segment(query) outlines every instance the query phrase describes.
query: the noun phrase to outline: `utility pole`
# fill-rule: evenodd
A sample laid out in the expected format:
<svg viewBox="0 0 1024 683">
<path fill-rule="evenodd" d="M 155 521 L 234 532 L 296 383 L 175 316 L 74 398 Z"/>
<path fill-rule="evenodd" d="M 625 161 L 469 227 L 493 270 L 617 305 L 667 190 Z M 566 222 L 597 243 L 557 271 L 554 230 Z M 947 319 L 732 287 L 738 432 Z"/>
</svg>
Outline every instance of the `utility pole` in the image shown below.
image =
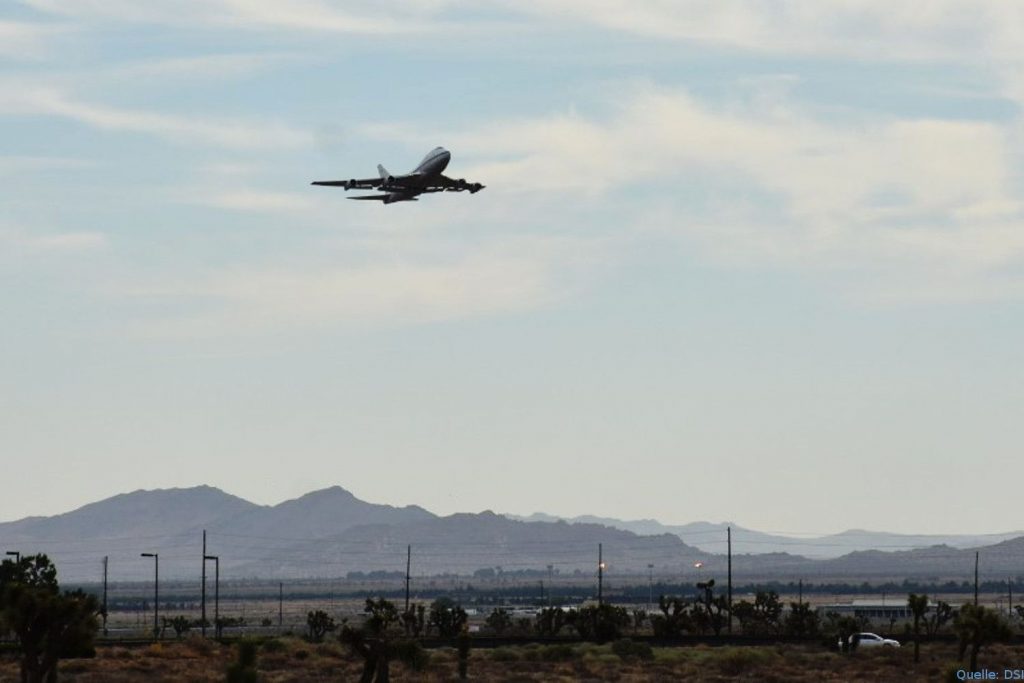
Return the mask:
<svg viewBox="0 0 1024 683">
<path fill-rule="evenodd" d="M 1013 612 L 1013 589 L 1012 591 L 1013 580 L 1011 576 L 1007 581 L 1008 587 L 1008 594 L 1009 600 L 1008 615 L 1012 620 Z"/>
<path fill-rule="evenodd" d="M 202 535 L 202 564 L 201 577 L 201 633 L 202 637 L 206 638 L 206 627 L 207 623 L 206 612 L 206 572 L 207 550 L 207 543 L 206 530 L 204 529 Z"/>
<path fill-rule="evenodd" d="M 215 602 L 214 625 L 214 629 L 215 637 L 219 638 L 221 635 L 221 627 L 219 617 L 219 556 L 209 555 L 204 555 L 204 565 L 207 560 L 215 562 Z"/>
<path fill-rule="evenodd" d="M 551 605 L 551 590 L 553 583 L 553 576 L 554 564 L 547 564 L 546 566 L 548 574 L 548 588 L 547 603 L 549 608 Z"/>
<path fill-rule="evenodd" d="M 283 626 L 283 582 L 279 582 L 279 631 Z"/>
<path fill-rule="evenodd" d="M 802 579 L 803 578 L 799 579 L 798 590 L 798 604 L 802 609 Z"/>
<path fill-rule="evenodd" d="M 653 573 L 654 563 L 648 563 L 647 567 L 649 571 L 649 593 L 648 612 L 653 611 Z"/>
<path fill-rule="evenodd" d="M 408 613 L 410 604 L 410 580 L 411 558 L 411 544 L 407 546 L 407 565 L 405 579 L 405 612 Z"/>
<path fill-rule="evenodd" d="M 727 529 L 727 553 L 728 557 L 727 568 L 727 593 L 728 623 L 728 633 L 732 635 L 732 568 L 731 525 Z"/>
<path fill-rule="evenodd" d="M 603 551 L 602 544 L 599 542 L 599 548 L 598 577 L 599 581 L 598 592 L 598 603 L 599 607 L 603 605 L 603 571 L 605 567 L 603 560 Z"/>
<path fill-rule="evenodd" d="M 974 604 L 976 608 L 978 604 L 979 583 L 978 578 L 979 552 L 976 550 L 975 557 L 974 582 Z"/>
<path fill-rule="evenodd" d="M 103 624 L 103 634 L 105 638 L 108 634 L 107 624 L 108 614 L 108 556 L 103 556 L 103 608 L 102 612 Z"/>
<path fill-rule="evenodd" d="M 154 639 L 159 639 L 160 635 L 159 622 L 159 553 L 141 553 L 140 556 L 145 557 L 152 557 L 154 560 L 155 573 L 154 588 Z"/>
</svg>

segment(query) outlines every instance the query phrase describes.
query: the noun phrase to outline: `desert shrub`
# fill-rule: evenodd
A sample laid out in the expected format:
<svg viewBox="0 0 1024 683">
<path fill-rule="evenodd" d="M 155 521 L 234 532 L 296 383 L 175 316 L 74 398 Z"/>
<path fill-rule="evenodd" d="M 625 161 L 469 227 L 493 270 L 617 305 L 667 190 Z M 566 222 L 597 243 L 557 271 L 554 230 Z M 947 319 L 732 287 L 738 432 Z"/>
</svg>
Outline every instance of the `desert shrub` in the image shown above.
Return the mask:
<svg viewBox="0 0 1024 683">
<path fill-rule="evenodd" d="M 316 654 L 321 657 L 332 658 L 342 658 L 344 655 L 339 645 L 327 643 L 318 645 L 315 649 Z"/>
<path fill-rule="evenodd" d="M 241 640 L 238 644 L 238 657 L 235 663 L 231 664 L 227 670 L 227 674 L 226 679 L 227 683 L 256 683 L 258 679 L 256 664 L 257 650 L 256 643 L 250 640 Z"/>
<path fill-rule="evenodd" d="M 493 661 L 503 662 L 518 661 L 522 658 L 521 654 L 517 648 L 511 647 L 498 647 L 489 651 L 489 659 Z"/>
<path fill-rule="evenodd" d="M 84 673 L 93 668 L 94 664 L 88 660 L 70 660 L 60 665 L 60 669 L 61 673 Z"/>
<path fill-rule="evenodd" d="M 622 659 L 636 659 L 648 661 L 654 659 L 654 654 L 650 645 L 642 642 L 635 642 L 629 639 L 621 639 L 614 642 L 611 647 L 613 653 Z"/>
<path fill-rule="evenodd" d="M 537 654 L 538 658 L 544 661 L 568 661 L 577 658 L 577 653 L 571 645 L 565 644 L 552 644 L 537 649 Z"/>
<path fill-rule="evenodd" d="M 775 662 L 779 658 L 775 652 L 758 648 L 744 647 L 724 647 L 713 659 L 722 673 L 729 676 L 738 676 L 769 665 Z"/>
<path fill-rule="evenodd" d="M 191 636 L 184 641 L 182 648 L 187 652 L 194 656 L 204 658 L 210 656 L 215 650 L 215 644 L 209 640 L 198 636 Z"/>
<path fill-rule="evenodd" d="M 298 660 L 303 661 L 309 658 L 310 654 L 309 650 L 303 649 L 298 649 L 292 655 L 294 659 Z"/>
<path fill-rule="evenodd" d="M 265 653 L 275 653 L 287 650 L 287 646 L 285 642 L 279 639 L 274 638 L 266 640 L 262 643 L 261 648 Z"/>
<path fill-rule="evenodd" d="M 244 639 L 238 642 L 238 654 L 236 662 L 230 665 L 227 670 L 226 683 L 256 683 L 258 676 L 256 667 L 257 649 L 256 643 L 251 640 Z"/>
</svg>

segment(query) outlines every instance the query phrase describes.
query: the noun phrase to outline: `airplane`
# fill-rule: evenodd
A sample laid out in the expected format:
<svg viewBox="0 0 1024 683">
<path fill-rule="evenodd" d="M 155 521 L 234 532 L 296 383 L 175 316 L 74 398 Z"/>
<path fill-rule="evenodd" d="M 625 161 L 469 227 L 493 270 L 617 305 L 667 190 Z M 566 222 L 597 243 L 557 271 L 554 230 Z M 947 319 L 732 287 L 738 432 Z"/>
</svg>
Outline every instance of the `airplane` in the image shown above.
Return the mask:
<svg viewBox="0 0 1024 683">
<path fill-rule="evenodd" d="M 348 199 L 380 201 L 384 204 L 406 201 L 418 201 L 418 196 L 424 193 L 469 191 L 472 195 L 486 187 L 479 183 L 470 183 L 463 179 L 453 179 L 441 174 L 450 161 L 451 153 L 442 147 L 437 147 L 426 155 L 420 164 L 410 173 L 396 176 L 389 173 L 382 165 L 378 164 L 379 178 L 326 181 L 313 181 L 313 185 L 342 187 L 346 190 L 360 190 L 377 189 L 387 194 L 356 196 Z"/>
</svg>

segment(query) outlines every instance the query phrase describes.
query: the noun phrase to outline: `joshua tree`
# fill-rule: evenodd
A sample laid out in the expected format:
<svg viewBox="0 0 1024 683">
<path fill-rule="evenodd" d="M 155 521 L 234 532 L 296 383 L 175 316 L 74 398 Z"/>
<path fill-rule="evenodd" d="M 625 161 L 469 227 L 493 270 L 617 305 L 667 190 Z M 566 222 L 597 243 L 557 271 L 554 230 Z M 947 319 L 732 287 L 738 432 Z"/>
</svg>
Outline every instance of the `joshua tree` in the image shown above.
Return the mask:
<svg viewBox="0 0 1024 683">
<path fill-rule="evenodd" d="M 359 629 L 343 625 L 339 639 L 364 659 L 364 667 L 359 683 L 388 683 L 390 676 L 390 660 L 395 659 L 405 662 L 415 671 L 421 671 L 426 665 L 428 657 L 420 644 L 414 640 L 405 639 L 398 625 L 400 620 L 398 609 L 393 603 L 384 599 L 373 600 L 367 598 L 364 610 L 368 617 Z"/>
<path fill-rule="evenodd" d="M 322 610 L 318 610 L 308 612 L 307 619 L 308 637 L 311 642 L 321 642 L 327 633 L 335 630 L 336 626 L 334 619 Z"/>
<path fill-rule="evenodd" d="M 445 638 L 452 638 L 458 635 L 468 618 L 463 608 L 450 598 L 444 597 L 436 599 L 431 605 L 428 622 L 428 626 L 436 628 L 440 637 Z"/>
<path fill-rule="evenodd" d="M 458 658 L 458 673 L 460 680 L 466 680 L 468 671 L 468 661 L 470 654 L 471 639 L 468 631 L 468 627 L 464 625 L 459 635 L 457 644 Z"/>
<path fill-rule="evenodd" d="M 969 646 L 970 648 L 970 658 L 969 667 L 971 671 L 977 670 L 977 661 L 979 653 L 982 647 L 990 643 L 1009 639 L 1012 635 L 1011 629 L 999 614 L 984 607 L 967 604 L 961 608 L 954 622 L 954 626 L 959 638 L 959 656 L 961 663 Z"/>
<path fill-rule="evenodd" d="M 955 616 L 951 605 L 941 600 L 937 603 L 930 618 L 926 619 L 924 623 L 926 631 L 929 635 L 933 635 L 939 632 L 940 629 Z"/>
<path fill-rule="evenodd" d="M 784 619 L 783 628 L 785 633 L 799 637 L 812 637 L 817 635 L 819 631 L 819 616 L 807 602 L 791 602 L 789 612 Z"/>
<path fill-rule="evenodd" d="M 928 596 L 924 594 L 919 595 L 912 593 L 908 597 L 908 607 L 913 614 L 914 621 L 913 625 L 914 639 L 914 660 L 916 664 L 920 661 L 919 648 L 920 626 L 928 607 Z"/>
<path fill-rule="evenodd" d="M 654 635 L 659 637 L 672 638 L 680 636 L 684 630 L 693 630 L 692 617 L 689 603 L 679 597 L 660 595 L 659 600 L 660 615 L 652 615 L 650 619 Z"/>
<path fill-rule="evenodd" d="M 727 600 L 724 596 L 714 597 L 715 580 L 711 579 L 706 582 L 702 582 L 695 584 L 699 591 L 694 611 L 694 620 L 702 632 L 709 628 L 713 631 L 715 636 L 718 637 L 727 620 L 723 614 L 728 608 Z"/>
<path fill-rule="evenodd" d="M 567 613 L 563 609 L 556 607 L 550 607 L 541 610 L 536 617 L 535 628 L 538 634 L 542 636 L 555 636 L 566 624 Z"/>
<path fill-rule="evenodd" d="M 79 590 L 61 593 L 58 585 L 56 568 L 45 554 L 22 557 L 15 561 L 5 560 L 0 566 L 0 631 L 7 630 L 13 633 L 21 650 L 21 680 L 25 683 L 55 683 L 57 679 L 57 662 L 60 657 L 90 654 L 94 652 L 93 639 L 99 627 L 100 606 L 96 598 Z"/>
<path fill-rule="evenodd" d="M 503 608 L 495 608 L 485 621 L 485 625 L 496 634 L 500 635 L 513 626 L 513 621 L 509 611 Z"/>
</svg>

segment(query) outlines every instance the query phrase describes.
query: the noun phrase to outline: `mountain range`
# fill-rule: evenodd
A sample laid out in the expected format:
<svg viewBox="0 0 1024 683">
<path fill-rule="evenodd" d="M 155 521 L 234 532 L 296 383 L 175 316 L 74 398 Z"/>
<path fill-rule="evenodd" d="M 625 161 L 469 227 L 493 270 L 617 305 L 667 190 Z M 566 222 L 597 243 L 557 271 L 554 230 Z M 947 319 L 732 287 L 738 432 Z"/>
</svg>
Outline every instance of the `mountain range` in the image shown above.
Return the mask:
<svg viewBox="0 0 1024 683">
<path fill-rule="evenodd" d="M 529 516 L 505 515 L 513 519 L 530 522 L 564 521 L 571 523 L 597 524 L 630 531 L 639 535 L 673 534 L 699 549 L 713 553 L 724 553 L 728 527 L 732 529 L 732 548 L 734 553 L 788 553 L 814 559 L 831 559 L 856 551 L 876 550 L 893 551 L 944 545 L 954 548 L 964 549 L 997 543 L 1024 536 L 1024 531 L 984 534 L 903 534 L 853 529 L 834 534 L 820 535 L 769 533 L 745 528 L 729 522 L 715 523 L 701 521 L 680 525 L 667 525 L 653 519 L 625 520 L 587 515 L 572 517 L 560 517 L 543 513 L 535 513 Z"/>
<path fill-rule="evenodd" d="M 672 581 L 724 575 L 727 566 L 725 528 L 732 526 L 734 576 L 745 581 L 778 580 L 870 580 L 915 578 L 964 580 L 972 574 L 975 548 L 984 556 L 981 575 L 1004 578 L 1024 562 L 1024 537 L 1015 533 L 986 536 L 914 536 L 856 531 L 810 539 L 758 532 L 733 525 L 703 522 L 674 526 L 651 520 L 626 521 L 589 516 L 561 519 L 538 513 L 522 519 L 489 511 L 439 516 L 417 506 L 398 507 L 362 501 L 341 487 L 322 489 L 273 506 L 258 505 L 209 486 L 134 492 L 102 500 L 63 514 L 0 523 L 0 550 L 24 553 L 46 552 L 56 561 L 62 580 L 74 582 L 97 581 L 102 575 L 102 557 L 108 557 L 111 581 L 148 580 L 156 567 L 140 553 L 159 553 L 161 578 L 191 578 L 199 575 L 205 531 L 206 554 L 219 556 L 221 574 L 229 578 L 335 578 L 354 572 L 404 572 L 408 548 L 414 576 L 449 574 L 498 576 L 528 569 L 541 575 L 593 577 L 600 547 L 608 575 L 653 575 Z"/>
</svg>

